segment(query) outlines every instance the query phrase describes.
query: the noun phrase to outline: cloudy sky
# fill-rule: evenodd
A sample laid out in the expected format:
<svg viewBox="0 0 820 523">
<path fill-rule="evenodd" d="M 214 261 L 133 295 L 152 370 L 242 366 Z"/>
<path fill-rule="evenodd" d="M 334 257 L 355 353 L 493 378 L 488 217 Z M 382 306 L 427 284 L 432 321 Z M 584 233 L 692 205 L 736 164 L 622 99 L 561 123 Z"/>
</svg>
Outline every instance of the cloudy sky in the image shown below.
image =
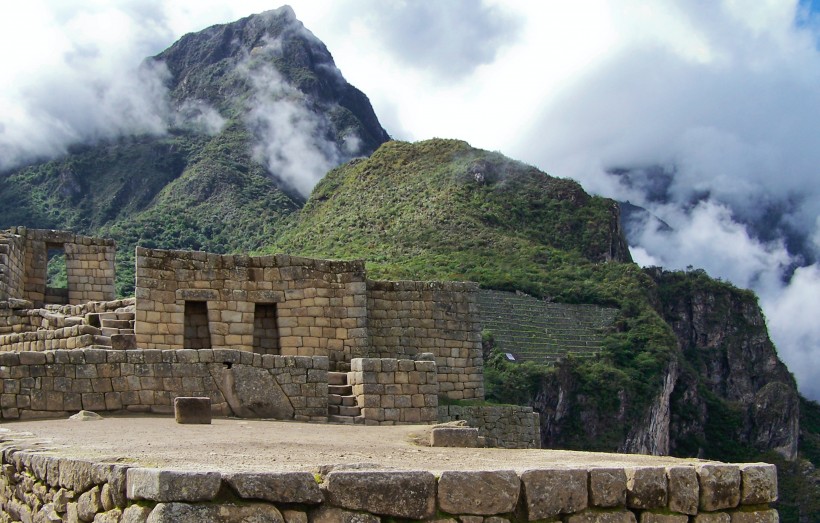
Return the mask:
<svg viewBox="0 0 820 523">
<path fill-rule="evenodd" d="M 811 1 L 767 0 L 680 1 L 600 0 L 549 2 L 514 0 L 383 1 L 379 0 L 296 0 L 290 3 L 299 19 L 328 46 L 345 78 L 369 96 L 383 125 L 395 139 L 457 138 L 535 165 L 553 175 L 578 179 L 590 191 L 644 206 L 673 229 L 658 228 L 653 220 L 636 226 L 632 252 L 639 263 L 681 269 L 692 266 L 759 293 L 772 336 L 804 393 L 820 400 L 820 142 L 820 6 Z M 142 58 L 160 52 L 185 33 L 282 5 L 271 1 L 159 0 L 29 0 L 0 3 L 0 168 L 31 157 L 58 155 L 72 142 L 140 132 L 161 132 L 164 125 L 161 76 L 136 72 Z"/>
</svg>

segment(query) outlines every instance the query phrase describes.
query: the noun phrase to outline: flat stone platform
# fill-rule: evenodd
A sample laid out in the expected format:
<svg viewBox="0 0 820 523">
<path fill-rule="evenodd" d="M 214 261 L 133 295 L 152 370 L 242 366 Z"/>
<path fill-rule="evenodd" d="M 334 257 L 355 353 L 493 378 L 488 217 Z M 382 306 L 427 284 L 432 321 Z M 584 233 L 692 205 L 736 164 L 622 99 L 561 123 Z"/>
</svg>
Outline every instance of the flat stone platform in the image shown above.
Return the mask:
<svg viewBox="0 0 820 523">
<path fill-rule="evenodd" d="M 337 469 L 354 468 L 372 470 L 426 470 L 434 472 L 465 470 L 524 470 L 536 468 L 578 468 L 694 465 L 708 462 L 702 460 L 636 455 L 547 450 L 425 447 L 413 443 L 412 438 L 430 430 L 430 425 L 377 426 L 349 425 L 217 418 L 209 425 L 178 425 L 173 417 L 141 416 L 113 416 L 97 421 L 70 421 L 66 419 L 4 422 L 0 426 L 0 441 L 12 440 L 52 451 L 55 455 L 136 466 L 189 470 L 230 471 L 315 471 L 326 465 Z"/>
</svg>

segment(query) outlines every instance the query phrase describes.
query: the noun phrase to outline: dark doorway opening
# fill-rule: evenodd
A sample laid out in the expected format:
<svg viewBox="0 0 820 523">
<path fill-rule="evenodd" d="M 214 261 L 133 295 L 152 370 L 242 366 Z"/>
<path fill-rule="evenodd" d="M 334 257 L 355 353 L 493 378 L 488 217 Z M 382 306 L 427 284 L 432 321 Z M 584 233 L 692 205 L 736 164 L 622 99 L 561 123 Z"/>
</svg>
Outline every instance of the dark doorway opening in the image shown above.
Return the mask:
<svg viewBox="0 0 820 523">
<path fill-rule="evenodd" d="M 211 340 L 209 328 L 207 302 L 201 301 L 186 301 L 184 313 L 184 338 L 183 347 L 186 349 L 211 349 Z"/>
<path fill-rule="evenodd" d="M 277 325 L 277 313 L 275 304 L 255 303 L 254 322 L 254 338 L 253 342 L 254 352 L 264 354 L 271 354 L 278 355 L 280 347 L 279 344 L 279 335 Z"/>
</svg>

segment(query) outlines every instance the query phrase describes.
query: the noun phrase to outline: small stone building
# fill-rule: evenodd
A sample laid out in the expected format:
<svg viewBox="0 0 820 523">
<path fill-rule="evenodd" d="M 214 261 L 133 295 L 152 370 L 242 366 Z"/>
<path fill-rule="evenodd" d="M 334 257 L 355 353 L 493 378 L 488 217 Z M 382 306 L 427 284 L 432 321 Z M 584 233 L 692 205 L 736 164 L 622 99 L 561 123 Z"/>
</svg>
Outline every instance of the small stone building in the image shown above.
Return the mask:
<svg viewBox="0 0 820 523">
<path fill-rule="evenodd" d="M 5 231 L 0 231 L 0 301 L 15 299 L 30 301 L 36 308 L 51 304 L 74 305 L 94 301 L 113 300 L 115 295 L 115 245 L 113 240 L 77 235 L 70 232 L 15 227 Z M 49 255 L 64 256 L 67 288 L 55 288 L 48 286 L 47 273 Z"/>
<path fill-rule="evenodd" d="M 433 353 L 438 369 L 439 394 L 454 399 L 483 399 L 483 365 L 476 293 L 479 287 L 472 283 L 430 282 L 389 282 L 367 280 L 363 261 L 329 261 L 282 255 L 269 256 L 221 255 L 199 252 L 137 248 L 136 313 L 137 346 L 146 349 L 213 349 L 228 348 L 264 354 L 295 356 L 328 356 L 331 370 L 349 370 L 351 359 L 361 357 L 411 359 L 423 353 Z"/>
</svg>

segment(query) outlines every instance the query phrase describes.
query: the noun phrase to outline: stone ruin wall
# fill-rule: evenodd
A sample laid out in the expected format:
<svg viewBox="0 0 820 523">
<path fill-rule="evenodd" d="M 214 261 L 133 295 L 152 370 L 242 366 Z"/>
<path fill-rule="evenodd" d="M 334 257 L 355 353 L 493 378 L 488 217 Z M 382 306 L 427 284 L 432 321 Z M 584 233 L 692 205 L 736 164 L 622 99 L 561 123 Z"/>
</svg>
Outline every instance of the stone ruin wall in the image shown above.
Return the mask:
<svg viewBox="0 0 820 523">
<path fill-rule="evenodd" d="M 481 326 L 479 321 L 477 300 L 478 284 L 462 282 L 368 281 L 367 304 L 368 331 L 371 357 L 386 358 L 416 358 L 420 353 L 434 353 L 438 371 L 439 394 L 450 399 L 484 399 L 483 362 L 481 339 Z"/>
<path fill-rule="evenodd" d="M 382 358 L 360 358 L 353 360 L 351 370 L 348 374 L 348 381 L 367 425 L 379 425 L 433 423 L 437 422 L 439 385 L 437 379 L 436 361 L 417 361 L 406 359 Z"/>
<path fill-rule="evenodd" d="M 363 262 L 324 261 L 280 255 L 256 257 L 241 255 L 219 255 L 201 252 L 173 251 L 137 248 L 136 311 L 137 347 L 150 349 L 229 348 L 254 352 L 256 334 L 266 338 L 271 326 L 255 324 L 256 312 L 265 308 L 275 311 L 276 347 L 267 347 L 267 351 L 281 355 L 327 356 L 334 368 L 367 350 L 366 288 Z"/>
<path fill-rule="evenodd" d="M 439 394 L 452 399 L 483 399 L 483 364 L 476 300 L 477 284 L 467 283 L 429 282 L 387 282 L 366 280 L 364 263 L 318 260 L 285 255 L 255 257 L 137 248 L 136 317 L 137 346 L 150 349 L 225 348 L 285 355 L 328 356 L 331 370 L 348 370 L 351 359 L 361 357 L 412 359 L 425 352 L 434 353 L 438 371 Z"/>
<path fill-rule="evenodd" d="M 488 447 L 537 449 L 541 449 L 540 416 L 532 407 L 505 405 L 468 406 L 454 405 L 439 405 L 437 418 L 440 423 L 455 421 L 466 421 L 468 425 L 479 429 L 479 435 L 485 438 Z"/>
<path fill-rule="evenodd" d="M 0 235 L 0 267 L 2 271 L 0 278 L 0 300 L 21 299 L 31 301 L 36 308 L 48 304 L 78 304 L 94 301 L 107 301 L 115 299 L 115 245 L 113 240 L 88 237 L 62 231 L 14 227 Z M 48 250 L 53 248 L 64 250 L 66 263 L 67 292 L 47 287 Z"/>
<path fill-rule="evenodd" d="M 67 416 L 80 410 L 91 410 L 96 412 L 119 411 L 166 414 L 174 413 L 173 401 L 177 397 L 209 397 L 214 415 L 260 418 L 289 419 L 304 421 L 326 421 L 328 412 L 327 357 L 313 357 L 263 355 L 233 350 L 129 350 L 79 349 L 38 352 L 0 353 L 0 382 L 2 386 L 0 397 L 0 419 L 29 419 Z"/>
<path fill-rule="evenodd" d="M 22 299 L 23 291 L 25 264 L 25 243 L 22 237 L 18 235 L 0 232 L 0 301 L 6 301 L 10 299 Z"/>
<path fill-rule="evenodd" d="M 0 509 L 14 521 L 103 521 L 155 522 L 219 521 L 228 523 L 250 521 L 337 523 L 341 522 L 424 521 L 437 522 L 502 523 L 536 521 L 631 523 L 777 523 L 779 515 L 769 504 L 777 500 L 776 467 L 768 464 L 714 464 L 630 467 L 593 467 L 570 465 L 522 470 L 461 471 L 448 469 L 438 473 L 418 470 L 333 470 L 319 476 L 307 471 L 277 472 L 255 472 L 182 471 L 80 459 L 37 447 L 23 436 L 8 435 L 0 447 L 3 473 L 0 477 Z"/>
</svg>

